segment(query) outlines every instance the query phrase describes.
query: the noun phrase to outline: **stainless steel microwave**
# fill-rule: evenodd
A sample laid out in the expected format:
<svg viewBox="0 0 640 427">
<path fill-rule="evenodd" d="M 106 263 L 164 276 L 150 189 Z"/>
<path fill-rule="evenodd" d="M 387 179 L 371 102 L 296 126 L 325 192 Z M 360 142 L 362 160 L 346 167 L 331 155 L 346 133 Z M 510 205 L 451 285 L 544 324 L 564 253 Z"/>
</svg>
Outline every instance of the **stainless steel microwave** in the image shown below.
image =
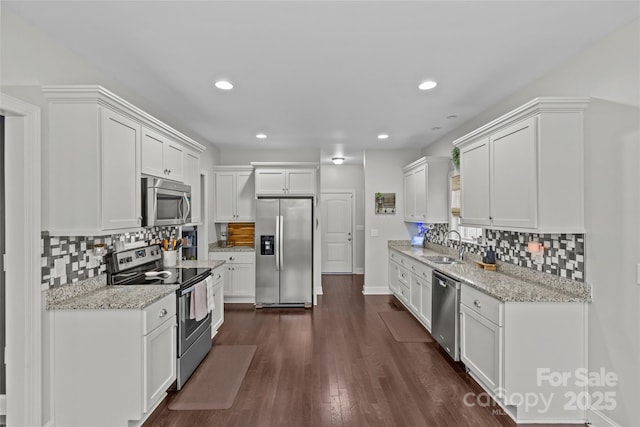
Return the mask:
<svg viewBox="0 0 640 427">
<path fill-rule="evenodd" d="M 164 226 L 181 225 L 191 222 L 191 186 L 158 178 L 144 177 L 142 180 L 142 200 L 143 226 Z"/>
</svg>

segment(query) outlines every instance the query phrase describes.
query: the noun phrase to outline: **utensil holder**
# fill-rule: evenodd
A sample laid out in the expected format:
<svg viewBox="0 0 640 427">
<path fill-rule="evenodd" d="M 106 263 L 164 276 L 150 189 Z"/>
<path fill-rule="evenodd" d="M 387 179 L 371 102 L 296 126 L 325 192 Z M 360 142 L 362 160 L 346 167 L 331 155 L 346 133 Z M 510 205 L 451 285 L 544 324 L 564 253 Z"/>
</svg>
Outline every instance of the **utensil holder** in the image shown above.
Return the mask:
<svg viewBox="0 0 640 427">
<path fill-rule="evenodd" d="M 163 252 L 163 266 L 168 267 L 172 267 L 176 265 L 177 259 L 177 251 L 173 250 L 168 250 Z"/>
</svg>

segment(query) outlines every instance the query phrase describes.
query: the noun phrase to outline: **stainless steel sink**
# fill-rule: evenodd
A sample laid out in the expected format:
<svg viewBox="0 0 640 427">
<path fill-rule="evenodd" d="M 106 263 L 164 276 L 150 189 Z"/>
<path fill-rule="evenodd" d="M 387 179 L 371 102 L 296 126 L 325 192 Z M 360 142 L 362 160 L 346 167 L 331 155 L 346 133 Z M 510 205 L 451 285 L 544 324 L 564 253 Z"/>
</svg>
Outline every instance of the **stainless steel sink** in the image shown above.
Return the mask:
<svg viewBox="0 0 640 427">
<path fill-rule="evenodd" d="M 422 257 L 432 262 L 439 264 L 455 264 L 462 263 L 462 261 L 458 259 L 452 257 L 437 255 L 433 256 L 424 256 Z"/>
</svg>

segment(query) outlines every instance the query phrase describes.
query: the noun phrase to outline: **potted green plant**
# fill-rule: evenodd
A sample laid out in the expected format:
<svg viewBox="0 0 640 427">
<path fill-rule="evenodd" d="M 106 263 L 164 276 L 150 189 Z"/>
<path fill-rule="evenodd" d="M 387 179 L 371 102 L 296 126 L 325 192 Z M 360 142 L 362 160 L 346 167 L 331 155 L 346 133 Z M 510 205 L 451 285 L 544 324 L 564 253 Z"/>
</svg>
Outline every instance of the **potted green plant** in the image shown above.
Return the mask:
<svg viewBox="0 0 640 427">
<path fill-rule="evenodd" d="M 379 192 L 376 192 L 375 195 L 376 202 L 378 209 L 382 209 L 383 205 L 384 197 L 383 193 Z"/>
<path fill-rule="evenodd" d="M 451 159 L 453 164 L 456 170 L 458 170 L 460 165 L 460 154 L 459 149 L 460 148 L 456 147 L 452 150 Z"/>
</svg>

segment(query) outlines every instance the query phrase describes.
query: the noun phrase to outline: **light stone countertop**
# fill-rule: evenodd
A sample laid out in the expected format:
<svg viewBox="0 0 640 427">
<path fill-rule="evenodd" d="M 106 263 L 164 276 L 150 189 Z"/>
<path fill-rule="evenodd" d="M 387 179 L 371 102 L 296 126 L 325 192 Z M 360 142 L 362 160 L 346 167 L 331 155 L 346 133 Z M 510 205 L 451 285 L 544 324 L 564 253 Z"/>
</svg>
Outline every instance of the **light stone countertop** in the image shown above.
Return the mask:
<svg viewBox="0 0 640 427">
<path fill-rule="evenodd" d="M 179 286 L 175 285 L 124 285 L 120 286 L 104 286 L 92 291 L 73 297 L 50 303 L 46 306 L 48 310 L 141 310 L 168 295 L 175 292 Z"/>
<path fill-rule="evenodd" d="M 182 260 L 178 261 L 175 267 L 178 268 L 210 268 L 213 270 L 221 266 L 226 261 L 218 260 Z"/>
<path fill-rule="evenodd" d="M 389 243 L 388 247 L 412 258 L 430 267 L 448 275 L 503 302 L 590 302 L 590 294 L 558 289 L 542 284 L 494 271 L 488 271 L 481 268 L 472 261 L 466 261 L 460 264 L 439 264 L 426 260 L 423 256 L 440 255 L 444 253 L 428 249 L 401 244 Z"/>
<path fill-rule="evenodd" d="M 216 244 L 210 244 L 208 248 L 209 252 L 255 252 L 255 246 L 219 246 Z"/>
</svg>

